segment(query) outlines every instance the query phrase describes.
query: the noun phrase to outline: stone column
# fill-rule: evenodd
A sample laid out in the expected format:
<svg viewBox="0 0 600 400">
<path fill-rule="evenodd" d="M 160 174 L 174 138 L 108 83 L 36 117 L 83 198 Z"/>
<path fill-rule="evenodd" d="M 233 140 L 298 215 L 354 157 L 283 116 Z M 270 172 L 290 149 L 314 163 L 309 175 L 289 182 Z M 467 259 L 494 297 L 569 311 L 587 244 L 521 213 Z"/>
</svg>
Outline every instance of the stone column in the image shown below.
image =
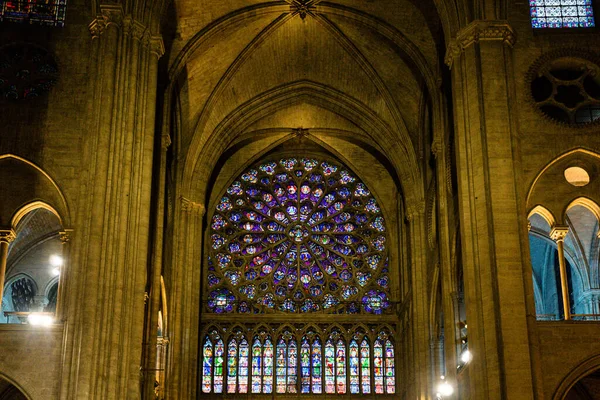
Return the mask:
<svg viewBox="0 0 600 400">
<path fill-rule="evenodd" d="M 527 312 L 524 282 L 527 245 L 524 241 L 526 214 L 521 202 L 519 140 L 512 111 L 516 107 L 513 78 L 512 51 L 516 38 L 513 30 L 506 21 L 476 20 L 461 29 L 449 44 L 445 61 L 451 68 L 458 180 L 459 205 L 466 308 L 469 331 L 469 348 L 473 357 L 467 367 L 471 394 L 485 400 L 534 398 L 532 362 L 530 342 L 533 338 L 534 321 Z"/>
<path fill-rule="evenodd" d="M 60 268 L 60 273 L 58 279 L 58 288 L 55 313 L 55 320 L 62 323 L 64 316 L 68 314 L 65 302 L 63 301 L 66 291 L 66 285 L 68 281 L 69 265 L 70 258 L 69 253 L 70 248 L 69 244 L 72 230 L 66 230 L 59 233 L 59 237 L 63 246 L 62 254 L 63 262 L 62 266 Z"/>
<path fill-rule="evenodd" d="M 145 331 L 144 366 L 144 390 L 145 398 L 152 399 L 155 392 L 154 381 L 154 372 L 156 365 L 158 346 L 158 341 L 166 343 L 169 341 L 157 338 L 156 332 L 156 328 L 158 324 L 158 314 L 161 302 L 161 281 L 163 262 L 163 249 L 164 239 L 163 235 L 165 223 L 165 188 L 167 165 L 167 151 L 171 143 L 169 135 L 163 135 L 161 138 L 161 150 L 158 168 L 157 190 L 156 221 L 154 231 L 152 262 L 150 273 L 151 281 L 149 282 L 150 290 L 146 316 L 147 323 Z M 164 390 L 164 382 L 159 382 L 161 386 L 161 391 Z M 163 331 L 163 335 L 168 334 Z"/>
<path fill-rule="evenodd" d="M 78 231 L 71 256 L 68 301 L 70 307 L 65 328 L 65 350 L 61 386 L 61 399 L 137 399 L 141 397 L 140 370 L 144 325 L 144 295 L 147 279 L 152 173 L 154 151 L 156 98 L 158 58 L 163 54 L 162 38 L 150 26 L 158 15 L 153 15 L 152 1 L 142 6 L 128 3 L 127 11 L 118 3 L 99 4 L 99 14 L 90 25 L 90 100 L 88 106 L 88 129 L 83 137 L 83 162 L 81 168 L 80 202 L 74 225 Z"/>
<path fill-rule="evenodd" d="M 170 342 L 165 386 L 167 399 L 196 399 L 197 388 L 199 327 L 201 299 L 201 279 L 204 262 L 202 258 L 203 241 L 202 237 L 205 208 L 203 204 L 192 201 L 181 196 L 175 208 L 175 221 L 173 237 L 173 252 L 172 267 L 169 318 L 170 331 L 169 336 Z"/>
<path fill-rule="evenodd" d="M 421 400 L 429 399 L 433 389 L 430 377 L 431 360 L 429 340 L 430 336 L 429 313 L 429 297 L 427 273 L 427 247 L 425 213 L 424 203 L 407 208 L 406 215 L 409 222 L 411 281 L 412 292 L 411 299 L 412 310 L 411 319 L 413 354 L 412 367 L 414 375 L 414 398 Z"/>
<path fill-rule="evenodd" d="M 566 266 L 566 262 L 564 254 L 564 241 L 569 229 L 567 226 L 556 226 L 551 229 L 550 238 L 557 243 L 559 264 L 561 294 L 565 320 L 571 320 L 571 308 L 568 287 L 568 283 Z"/>
<path fill-rule="evenodd" d="M 5 284 L 5 279 L 7 262 L 8 252 L 10 244 L 16 237 L 15 232 L 11 229 L 0 229 L 0 311 L 2 304 L 3 292 Z"/>
</svg>

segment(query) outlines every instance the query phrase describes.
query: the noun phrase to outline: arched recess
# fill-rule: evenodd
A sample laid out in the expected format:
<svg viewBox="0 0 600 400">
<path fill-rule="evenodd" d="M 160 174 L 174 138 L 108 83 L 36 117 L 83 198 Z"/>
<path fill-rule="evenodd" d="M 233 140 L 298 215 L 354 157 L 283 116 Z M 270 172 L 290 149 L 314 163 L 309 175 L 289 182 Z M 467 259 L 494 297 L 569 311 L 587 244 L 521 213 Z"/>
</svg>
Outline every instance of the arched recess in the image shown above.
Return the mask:
<svg viewBox="0 0 600 400">
<path fill-rule="evenodd" d="M 532 209 L 537 205 L 543 205 L 548 212 L 555 216 L 557 225 L 565 225 L 564 215 L 571 203 L 590 206 L 591 202 L 600 205 L 600 154 L 593 151 L 581 148 L 577 148 L 566 152 L 560 155 L 543 167 L 534 179 L 529 189 L 526 200 L 527 209 Z M 566 181 L 564 174 L 565 169 L 574 166 L 585 169 L 591 177 L 588 185 L 577 187 L 573 186 Z M 583 198 L 576 203 L 572 203 L 579 198 Z M 593 205 L 591 209 L 596 209 Z"/>
<path fill-rule="evenodd" d="M 31 400 L 31 397 L 27 393 L 16 381 L 9 377 L 4 373 L 0 372 L 0 400 Z"/>
<path fill-rule="evenodd" d="M 569 392 L 577 382 L 600 369 L 600 355 L 595 355 L 582 362 L 571 371 L 560 383 L 553 396 L 553 400 L 566 400 Z"/>
<path fill-rule="evenodd" d="M 21 157 L 11 154 L 2 154 L 0 158 L 0 193 L 10 193 L 10 196 L 5 196 L 0 204 L 0 226 L 9 227 L 15 227 L 22 217 L 29 212 L 37 208 L 44 208 L 54 213 L 61 221 L 62 225 L 69 226 L 70 222 L 69 208 L 65 197 L 58 185 L 47 172 L 35 164 Z"/>
<path fill-rule="evenodd" d="M 331 161 L 349 170 L 353 175 L 366 184 L 381 210 L 381 214 L 386 221 L 387 247 L 389 254 L 391 296 L 393 301 L 398 301 L 401 286 L 400 263 L 402 249 L 394 245 L 399 239 L 399 231 L 403 229 L 398 210 L 402 203 L 397 194 L 399 189 L 396 177 L 392 176 L 393 172 L 382 163 L 383 156 L 379 153 L 371 154 L 359 143 L 348 143 L 344 137 L 328 137 L 316 135 L 297 137 L 285 132 L 277 136 L 259 139 L 242 144 L 234 152 L 225 154 L 217 164 L 208 184 L 209 197 L 206 199 L 207 221 L 210 221 L 217 205 L 222 196 L 227 195 L 226 190 L 232 182 L 251 166 L 261 160 L 277 160 L 288 157 L 296 156 L 300 158 L 304 156 L 313 156 L 324 161 Z M 207 229 L 204 243 L 210 243 L 209 229 Z"/>
<path fill-rule="evenodd" d="M 389 160 L 400 180 L 407 205 L 421 205 L 423 197 L 423 190 L 420 177 L 420 169 L 409 136 L 400 137 L 384 122 L 379 119 L 373 112 L 357 101 L 338 91 L 314 82 L 300 81 L 277 88 L 261 95 L 239 108 L 224 120 L 206 141 L 197 134 L 187 154 L 183 174 L 182 196 L 199 199 L 204 198 L 205 190 L 198 186 L 201 180 L 193 179 L 194 176 L 206 176 L 217 162 L 218 158 L 232 142 L 249 125 L 281 109 L 300 102 L 313 104 L 336 113 L 359 127 L 371 140 L 370 145 L 380 150 Z"/>
</svg>

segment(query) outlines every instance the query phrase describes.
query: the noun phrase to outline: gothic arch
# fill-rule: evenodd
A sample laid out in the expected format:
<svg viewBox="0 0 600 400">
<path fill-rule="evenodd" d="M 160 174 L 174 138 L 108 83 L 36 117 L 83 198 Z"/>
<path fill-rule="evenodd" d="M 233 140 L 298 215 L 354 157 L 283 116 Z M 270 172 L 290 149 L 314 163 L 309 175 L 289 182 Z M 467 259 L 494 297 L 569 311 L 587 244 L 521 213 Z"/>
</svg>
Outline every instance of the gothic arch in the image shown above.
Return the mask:
<svg viewBox="0 0 600 400">
<path fill-rule="evenodd" d="M 196 136 L 187 154 L 184 169 L 183 181 L 185 185 L 182 189 L 183 193 L 196 192 L 190 198 L 203 198 L 197 188 L 193 188 L 193 177 L 208 174 L 216 160 L 234 138 L 242 132 L 244 127 L 285 106 L 303 101 L 314 104 L 337 113 L 359 125 L 361 129 L 370 135 L 374 143 L 379 143 L 398 174 L 408 203 L 421 205 L 423 197 L 423 189 L 420 184 L 420 169 L 410 139 L 405 132 L 399 141 L 393 130 L 366 107 L 343 93 L 314 82 L 300 81 L 274 89 L 258 97 L 239 108 L 219 125 L 206 143 L 202 143 L 202 139 Z"/>
<path fill-rule="evenodd" d="M 582 362 L 573 369 L 571 371 L 561 382 L 554 393 L 553 400 L 563 400 L 573 386 L 581 379 L 600 368 L 600 355 L 595 355 Z"/>
<path fill-rule="evenodd" d="M 0 399 L 5 399 L 4 395 L 7 395 L 6 400 L 21 400 L 23 399 L 28 400 L 32 399 L 30 395 L 14 380 L 4 373 L 0 372 Z M 15 392 L 15 388 L 17 392 Z"/>
</svg>

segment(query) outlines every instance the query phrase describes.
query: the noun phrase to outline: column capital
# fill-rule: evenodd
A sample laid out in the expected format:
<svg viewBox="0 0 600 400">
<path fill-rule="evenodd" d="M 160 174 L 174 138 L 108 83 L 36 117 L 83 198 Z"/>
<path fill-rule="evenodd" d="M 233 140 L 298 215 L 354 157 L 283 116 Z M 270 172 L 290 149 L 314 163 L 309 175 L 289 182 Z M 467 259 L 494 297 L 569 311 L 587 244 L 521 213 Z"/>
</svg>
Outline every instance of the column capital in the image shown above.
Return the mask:
<svg viewBox="0 0 600 400">
<path fill-rule="evenodd" d="M 566 226 L 554 226 L 550 232 L 549 237 L 556 242 L 560 242 L 564 241 L 565 238 L 568 233 L 570 227 Z"/>
<path fill-rule="evenodd" d="M 458 32 L 455 38 L 451 40 L 447 47 L 444 62 L 451 68 L 455 59 L 459 57 L 462 52 L 471 45 L 483 41 L 500 41 L 512 47 L 516 41 L 516 33 L 506 20 L 477 20 L 472 22 Z"/>
<path fill-rule="evenodd" d="M 62 244 L 66 244 L 71 241 L 73 229 L 66 229 L 63 231 L 59 232 L 59 239 L 61 240 Z"/>
<path fill-rule="evenodd" d="M 0 229 L 0 243 L 6 243 L 10 244 L 11 243 L 15 240 L 16 236 L 15 230 L 11 229 Z"/>
<path fill-rule="evenodd" d="M 171 138 L 169 134 L 163 134 L 161 137 L 161 148 L 166 151 L 168 148 L 172 143 Z"/>
<path fill-rule="evenodd" d="M 424 215 L 425 211 L 425 205 L 423 204 L 420 204 L 416 205 L 411 205 L 406 207 L 406 217 L 408 221 L 412 221 L 414 220 L 418 217 Z"/>
<path fill-rule="evenodd" d="M 100 12 L 89 25 L 89 29 L 92 36 L 94 38 L 100 37 L 104 32 L 109 25 L 113 24 L 119 26 L 123 25 L 124 15 L 122 6 L 118 4 L 100 4 Z"/>
<path fill-rule="evenodd" d="M 194 202 L 182 196 L 183 197 L 180 197 L 181 206 L 181 210 L 185 212 L 196 212 L 200 214 L 202 217 L 205 213 L 205 207 L 203 204 Z"/>
</svg>

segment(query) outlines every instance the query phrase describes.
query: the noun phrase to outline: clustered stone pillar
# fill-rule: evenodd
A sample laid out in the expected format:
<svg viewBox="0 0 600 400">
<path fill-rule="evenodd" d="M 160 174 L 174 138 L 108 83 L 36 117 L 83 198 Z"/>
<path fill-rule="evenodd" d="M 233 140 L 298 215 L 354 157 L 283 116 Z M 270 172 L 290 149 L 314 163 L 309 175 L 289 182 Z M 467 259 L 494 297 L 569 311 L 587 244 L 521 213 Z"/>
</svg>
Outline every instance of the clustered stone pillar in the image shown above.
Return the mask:
<svg viewBox="0 0 600 400">
<path fill-rule="evenodd" d="M 520 145 L 513 114 L 515 106 L 514 83 L 505 77 L 513 77 L 512 48 L 516 41 L 514 30 L 505 20 L 475 20 L 461 29 L 449 43 L 445 61 L 451 69 L 456 148 L 459 211 L 466 311 L 469 328 L 469 349 L 473 356 L 468 365 L 470 393 L 477 394 L 477 399 L 496 400 L 510 398 L 534 398 L 532 367 L 530 351 L 534 320 L 529 318 L 523 281 L 524 250 L 527 245 L 518 233 L 526 220 L 519 217 L 524 214 L 519 198 L 519 149 Z"/>
<path fill-rule="evenodd" d="M 88 113 L 88 130 L 84 136 L 79 209 L 76 216 L 77 236 L 73 241 L 68 297 L 69 312 L 65 326 L 65 349 L 61 385 L 61 399 L 90 399 L 141 398 L 140 369 L 144 327 L 144 294 L 146 287 L 150 232 L 150 212 L 155 132 L 155 120 L 158 60 L 164 51 L 162 40 L 156 31 L 161 10 L 155 2 L 149 1 L 142 4 L 99 4 L 99 14 L 90 25 L 90 79 Z"/>
<path fill-rule="evenodd" d="M 200 292 L 192 290 L 201 286 L 201 274 L 203 218 L 205 213 L 205 206 L 201 203 L 192 201 L 180 195 L 175 212 L 175 227 L 173 235 L 174 239 L 170 298 L 169 321 L 170 331 L 169 336 L 170 340 L 165 387 L 167 399 L 196 399 L 198 364 L 198 345 L 199 339 L 193 327 L 199 327 L 201 304 Z"/>
<path fill-rule="evenodd" d="M 550 236 L 557 244 L 560 276 L 561 294 L 565 320 L 571 320 L 571 311 L 568 287 L 568 283 L 566 265 L 566 261 L 564 253 L 564 240 L 568 232 L 568 226 L 556 226 L 551 229 Z"/>
<path fill-rule="evenodd" d="M 6 271 L 8 252 L 10 244 L 16 237 L 15 232 L 11 229 L 4 229 L 0 231 L 0 311 L 2 306 L 2 301 Z"/>
</svg>

